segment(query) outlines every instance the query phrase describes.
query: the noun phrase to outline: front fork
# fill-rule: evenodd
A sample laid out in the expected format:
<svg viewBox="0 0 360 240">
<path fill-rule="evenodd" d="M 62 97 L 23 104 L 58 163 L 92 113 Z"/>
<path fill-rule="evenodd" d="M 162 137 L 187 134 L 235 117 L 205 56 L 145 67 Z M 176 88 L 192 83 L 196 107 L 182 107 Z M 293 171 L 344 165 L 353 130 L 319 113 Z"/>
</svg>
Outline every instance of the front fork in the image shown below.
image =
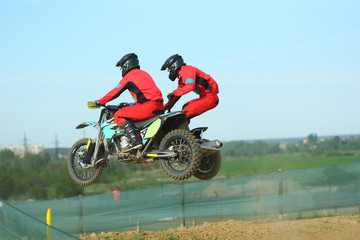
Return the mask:
<svg viewBox="0 0 360 240">
<path fill-rule="evenodd" d="M 80 163 L 81 167 L 85 169 L 91 168 L 95 166 L 99 163 L 107 159 L 106 157 L 99 159 L 99 151 L 101 144 L 104 144 L 105 149 L 108 149 L 107 148 L 107 143 L 106 138 L 104 142 L 102 141 L 104 136 L 102 132 L 100 130 L 98 137 L 95 142 L 93 139 L 89 138 L 88 141 L 86 148 L 86 153 L 84 161 L 84 163 Z M 106 150 L 104 151 L 107 152 Z"/>
<path fill-rule="evenodd" d="M 84 162 L 86 165 L 90 164 L 90 161 L 93 155 L 95 148 L 96 143 L 90 138 L 89 137 L 88 142 L 86 148 L 86 153 L 84 158 Z"/>
</svg>

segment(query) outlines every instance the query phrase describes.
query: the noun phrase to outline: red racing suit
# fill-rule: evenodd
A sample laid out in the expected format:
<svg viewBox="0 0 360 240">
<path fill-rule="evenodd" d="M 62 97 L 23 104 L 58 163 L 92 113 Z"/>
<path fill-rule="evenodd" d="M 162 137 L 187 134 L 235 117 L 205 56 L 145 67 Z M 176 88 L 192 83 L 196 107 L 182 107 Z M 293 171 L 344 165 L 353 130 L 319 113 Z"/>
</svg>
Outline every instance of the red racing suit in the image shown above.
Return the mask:
<svg viewBox="0 0 360 240">
<path fill-rule="evenodd" d="M 194 99 L 184 104 L 182 110 L 187 111 L 186 116 L 188 121 L 192 118 L 201 114 L 217 106 L 219 102 L 218 93 L 219 92 L 218 85 L 214 79 L 209 75 L 203 72 L 197 68 L 192 66 L 187 65 L 183 65 L 181 68 L 177 77 L 179 78 L 178 83 L 178 89 L 173 91 L 175 97 L 173 99 L 170 104 L 169 102 L 165 105 L 165 109 L 169 103 L 171 108 L 181 96 L 192 91 L 199 94 L 199 98 Z"/>
<path fill-rule="evenodd" d="M 124 107 L 118 110 L 114 115 L 114 119 L 116 123 L 120 126 L 124 122 L 128 120 L 133 121 L 139 121 L 148 119 L 156 116 L 160 114 L 164 113 L 163 102 L 162 96 L 161 92 L 150 75 L 146 72 L 142 70 L 138 69 L 133 69 L 126 74 L 116 86 L 116 87 L 99 100 L 99 104 L 104 104 L 116 98 L 126 90 L 128 90 L 135 100 L 135 104 L 130 106 Z"/>
</svg>

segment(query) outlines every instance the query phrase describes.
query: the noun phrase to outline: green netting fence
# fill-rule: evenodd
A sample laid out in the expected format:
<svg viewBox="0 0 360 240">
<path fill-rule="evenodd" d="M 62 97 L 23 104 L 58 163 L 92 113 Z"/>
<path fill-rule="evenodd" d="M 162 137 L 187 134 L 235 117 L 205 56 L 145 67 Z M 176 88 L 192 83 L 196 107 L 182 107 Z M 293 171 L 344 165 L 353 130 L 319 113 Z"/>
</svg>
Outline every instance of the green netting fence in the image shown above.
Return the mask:
<svg viewBox="0 0 360 240">
<path fill-rule="evenodd" d="M 15 208 L 6 202 L 0 200 L 0 240 L 9 240 L 26 239 L 30 240 L 35 239 L 55 239 L 53 240 L 62 239 L 67 240 L 74 239 L 78 239 L 78 238 L 53 227 L 49 226 L 45 224 L 46 212 L 42 214 L 42 221 L 39 220 L 18 209 Z"/>
<path fill-rule="evenodd" d="M 146 231 L 155 231 L 192 224 L 196 222 L 226 219 L 246 219 L 288 215 L 323 210 L 333 210 L 351 208 L 358 212 L 360 204 L 360 162 L 349 163 L 308 169 L 281 171 L 265 174 L 221 180 L 214 180 L 192 183 L 186 183 L 158 188 L 121 192 L 119 200 L 114 199 L 113 193 L 90 196 L 81 196 L 57 200 L 34 202 L 26 202 L 14 204 L 15 207 L 37 219 L 43 221 L 49 207 L 52 211 L 52 225 L 64 232 L 71 234 L 89 234 L 93 232 L 122 231 L 139 229 Z M 0 215 L 0 222 L 4 221 Z M 12 231 L 18 231 L 15 227 Z M 11 229 L 11 225 L 7 226 Z"/>
</svg>

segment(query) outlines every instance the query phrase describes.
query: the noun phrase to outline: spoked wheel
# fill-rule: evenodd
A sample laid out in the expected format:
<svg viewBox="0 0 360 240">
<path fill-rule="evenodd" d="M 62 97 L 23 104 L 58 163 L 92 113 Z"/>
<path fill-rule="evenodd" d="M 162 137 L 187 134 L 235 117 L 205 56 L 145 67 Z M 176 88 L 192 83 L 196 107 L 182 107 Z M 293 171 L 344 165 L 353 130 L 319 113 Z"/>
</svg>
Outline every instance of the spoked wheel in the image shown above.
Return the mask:
<svg viewBox="0 0 360 240">
<path fill-rule="evenodd" d="M 87 152 L 86 145 L 87 147 L 88 139 L 86 138 L 77 141 L 71 148 L 69 153 L 69 157 L 67 163 L 68 172 L 72 180 L 76 183 L 83 186 L 87 186 L 92 184 L 96 182 L 100 177 L 105 166 L 105 162 L 102 162 L 93 167 L 87 168 L 83 168 L 82 165 L 84 162 L 85 156 Z M 104 157 L 104 153 L 103 148 L 99 148 L 101 152 L 99 154 L 100 158 Z"/>
<path fill-rule="evenodd" d="M 161 167 L 166 174 L 172 178 L 176 180 L 184 180 L 190 178 L 194 172 L 196 172 L 200 164 L 201 156 L 201 152 L 200 147 L 198 141 L 195 137 L 190 131 L 182 129 L 175 129 L 167 134 L 163 139 L 160 144 L 160 151 L 165 151 L 172 152 L 176 153 L 176 157 L 167 159 L 161 159 L 159 162 Z"/>
<path fill-rule="evenodd" d="M 207 180 L 211 179 L 216 176 L 220 169 L 221 165 L 221 156 L 220 152 L 216 152 L 214 153 L 204 157 L 201 159 L 201 163 L 199 167 L 195 173 L 193 175 L 197 178 L 201 180 Z"/>
</svg>

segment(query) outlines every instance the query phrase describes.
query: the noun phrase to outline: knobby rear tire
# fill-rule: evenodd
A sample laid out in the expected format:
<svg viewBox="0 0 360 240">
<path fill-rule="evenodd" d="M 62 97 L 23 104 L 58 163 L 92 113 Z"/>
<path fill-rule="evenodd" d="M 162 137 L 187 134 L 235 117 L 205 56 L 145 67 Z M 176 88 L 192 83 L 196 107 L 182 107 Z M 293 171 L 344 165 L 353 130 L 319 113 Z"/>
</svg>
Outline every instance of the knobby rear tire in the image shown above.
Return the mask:
<svg viewBox="0 0 360 240">
<path fill-rule="evenodd" d="M 160 151 L 169 151 L 177 153 L 177 157 L 173 158 L 159 160 L 159 163 L 163 171 L 170 177 L 176 180 L 185 180 L 191 177 L 197 170 L 200 164 L 201 159 L 202 155 L 199 143 L 195 136 L 191 132 L 187 130 L 181 129 L 175 129 L 165 135 L 161 142 L 159 147 Z"/>
<path fill-rule="evenodd" d="M 88 138 L 83 138 L 74 143 L 69 152 L 69 156 L 67 162 L 68 173 L 73 181 L 79 185 L 84 186 L 88 186 L 95 183 L 101 176 L 105 165 L 103 162 L 96 165 L 95 167 L 87 169 L 82 169 L 80 165 L 79 160 L 83 162 L 86 151 L 86 146 L 88 142 Z M 104 152 L 102 148 L 100 148 L 99 159 L 104 157 Z"/>
</svg>

